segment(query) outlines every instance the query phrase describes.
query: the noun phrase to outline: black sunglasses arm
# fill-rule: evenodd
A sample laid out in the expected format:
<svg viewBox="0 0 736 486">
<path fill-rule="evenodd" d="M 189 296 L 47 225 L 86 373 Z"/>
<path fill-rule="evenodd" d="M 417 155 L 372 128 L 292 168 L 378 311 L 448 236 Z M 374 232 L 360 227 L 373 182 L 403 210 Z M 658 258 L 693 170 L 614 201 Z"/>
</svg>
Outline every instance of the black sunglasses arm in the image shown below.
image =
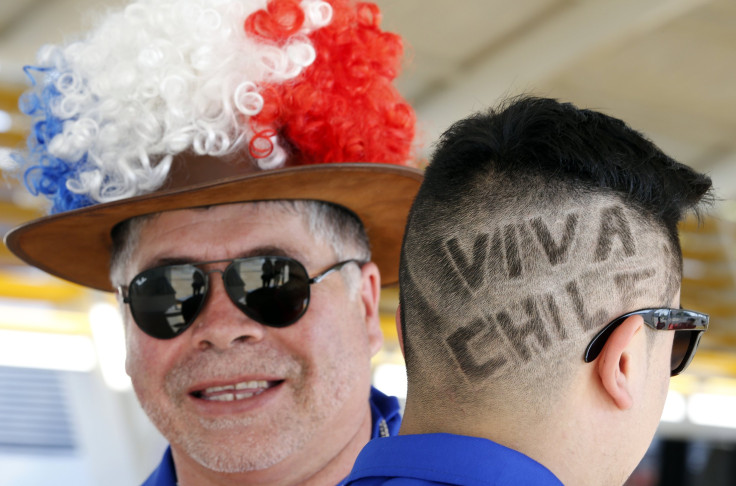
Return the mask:
<svg viewBox="0 0 736 486">
<path fill-rule="evenodd" d="M 343 269 L 341 268 L 350 263 L 355 263 L 362 267 L 366 262 L 361 260 L 353 259 L 343 261 L 339 262 L 332 266 L 315 276 L 309 279 L 309 284 L 313 284 L 318 283 L 321 281 L 331 273 Z"/>
<path fill-rule="evenodd" d="M 641 315 L 646 325 L 655 330 L 670 330 L 703 331 L 707 330 L 709 322 L 708 315 L 684 309 L 672 309 L 663 308 L 659 309 L 644 309 L 628 313 L 615 319 L 605 326 L 590 342 L 585 351 L 584 359 L 587 364 L 596 359 L 612 333 L 625 319 L 634 315 Z"/>
</svg>

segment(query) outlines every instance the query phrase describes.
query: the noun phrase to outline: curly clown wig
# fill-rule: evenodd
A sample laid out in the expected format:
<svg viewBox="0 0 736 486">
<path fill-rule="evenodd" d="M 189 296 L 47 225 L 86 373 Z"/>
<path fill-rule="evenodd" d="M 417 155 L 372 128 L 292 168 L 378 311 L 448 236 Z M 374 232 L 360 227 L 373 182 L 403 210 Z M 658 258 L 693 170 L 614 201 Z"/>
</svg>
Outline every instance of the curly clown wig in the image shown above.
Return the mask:
<svg viewBox="0 0 736 486">
<path fill-rule="evenodd" d="M 379 30 L 380 13 L 375 4 L 338 0 L 140 0 L 111 15 L 83 39 L 64 46 L 46 46 L 39 51 L 37 65 L 25 67 L 33 87 L 21 98 L 21 109 L 33 119 L 27 152 L 13 156 L 30 192 L 50 198 L 53 214 L 150 193 L 164 184 L 176 155 L 185 152 L 227 159 L 243 153 L 262 170 L 288 165 L 339 162 L 374 162 L 406 164 L 411 156 L 415 119 L 413 111 L 391 84 L 399 70 L 402 51 L 401 37 Z"/>
</svg>

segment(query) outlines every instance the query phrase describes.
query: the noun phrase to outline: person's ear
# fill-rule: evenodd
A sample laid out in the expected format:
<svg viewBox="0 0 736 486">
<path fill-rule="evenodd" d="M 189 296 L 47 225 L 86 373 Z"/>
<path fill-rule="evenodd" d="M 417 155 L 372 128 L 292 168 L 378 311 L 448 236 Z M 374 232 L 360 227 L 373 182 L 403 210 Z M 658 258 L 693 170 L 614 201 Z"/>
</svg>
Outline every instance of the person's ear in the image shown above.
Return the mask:
<svg viewBox="0 0 736 486">
<path fill-rule="evenodd" d="M 635 336 L 643 330 L 643 318 L 637 314 L 628 318 L 613 331 L 605 344 L 597 361 L 597 372 L 604 390 L 611 398 L 616 406 L 622 410 L 628 410 L 633 405 L 632 390 L 632 381 L 634 373 L 637 372 L 635 365 L 641 366 L 642 362 L 638 362 L 633 358 L 637 356 L 635 347 L 636 343 Z"/>
<path fill-rule="evenodd" d="M 379 350 L 383 343 L 383 334 L 380 325 L 379 303 L 381 283 L 380 278 L 380 273 L 376 264 L 371 261 L 362 265 L 361 270 L 361 287 L 360 298 L 363 309 L 363 316 L 366 327 L 371 355 L 375 355 Z"/>
<path fill-rule="evenodd" d="M 400 347 L 403 356 L 405 357 L 404 349 L 403 336 L 403 332 L 401 322 L 401 305 L 399 304 L 396 311 L 395 321 L 396 323 L 397 337 Z"/>
</svg>

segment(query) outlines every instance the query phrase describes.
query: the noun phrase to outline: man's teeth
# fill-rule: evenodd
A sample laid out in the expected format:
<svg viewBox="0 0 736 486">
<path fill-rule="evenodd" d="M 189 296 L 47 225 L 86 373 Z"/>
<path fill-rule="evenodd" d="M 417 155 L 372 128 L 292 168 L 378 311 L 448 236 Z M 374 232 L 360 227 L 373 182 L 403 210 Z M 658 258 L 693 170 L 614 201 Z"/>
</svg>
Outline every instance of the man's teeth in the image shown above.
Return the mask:
<svg viewBox="0 0 736 486">
<path fill-rule="evenodd" d="M 213 401 L 231 401 L 245 399 L 260 394 L 269 387 L 268 381 L 264 380 L 243 382 L 232 385 L 218 386 L 207 388 L 200 393 L 200 398 Z"/>
<path fill-rule="evenodd" d="M 264 390 L 262 390 L 252 393 L 241 393 L 237 394 L 227 393 L 218 395 L 210 396 L 203 396 L 204 400 L 219 401 L 231 401 L 238 400 L 251 397 L 260 394 Z"/>
</svg>

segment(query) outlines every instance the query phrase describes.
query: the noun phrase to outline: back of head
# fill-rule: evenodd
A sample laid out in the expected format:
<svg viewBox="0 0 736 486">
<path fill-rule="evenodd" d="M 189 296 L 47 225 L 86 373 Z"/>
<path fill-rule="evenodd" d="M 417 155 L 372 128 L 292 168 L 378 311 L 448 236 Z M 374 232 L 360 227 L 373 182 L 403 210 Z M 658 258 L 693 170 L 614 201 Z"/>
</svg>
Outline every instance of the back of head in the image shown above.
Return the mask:
<svg viewBox="0 0 736 486">
<path fill-rule="evenodd" d="M 663 154 L 656 146 L 617 119 L 552 100 L 526 97 L 513 100 L 499 110 L 476 114 L 453 125 L 441 138 L 411 211 L 403 245 L 400 270 L 402 321 L 410 394 L 429 401 L 439 396 L 456 402 L 498 410 L 523 403 L 532 410 L 545 408 L 583 362 L 583 353 L 588 340 L 610 320 L 626 312 L 646 307 L 671 306 L 678 295 L 681 277 L 681 258 L 676 225 L 688 209 L 694 209 L 710 189 L 710 180 Z"/>
</svg>

